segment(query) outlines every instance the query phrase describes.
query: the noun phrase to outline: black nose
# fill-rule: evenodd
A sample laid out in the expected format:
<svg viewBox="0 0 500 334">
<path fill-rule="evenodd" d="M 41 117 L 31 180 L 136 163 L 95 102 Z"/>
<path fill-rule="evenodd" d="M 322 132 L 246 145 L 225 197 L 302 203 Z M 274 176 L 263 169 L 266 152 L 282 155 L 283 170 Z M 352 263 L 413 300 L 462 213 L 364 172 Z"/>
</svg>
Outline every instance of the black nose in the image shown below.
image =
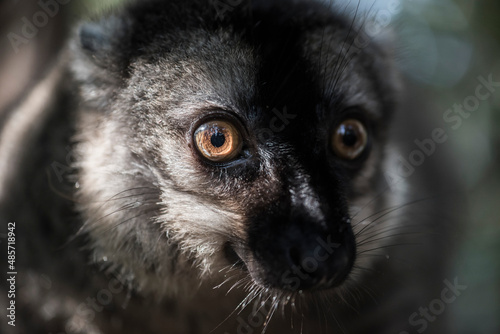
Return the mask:
<svg viewBox="0 0 500 334">
<path fill-rule="evenodd" d="M 355 246 L 354 237 L 350 225 L 346 223 L 340 224 L 335 228 L 325 229 L 317 227 L 310 223 L 299 224 L 293 223 L 283 227 L 282 231 L 274 231 L 270 234 L 260 236 L 253 244 L 255 264 L 248 266 L 250 271 L 258 280 L 273 287 L 291 291 L 310 289 L 323 289 L 339 285 L 343 282 L 351 270 L 355 256 Z"/>
</svg>

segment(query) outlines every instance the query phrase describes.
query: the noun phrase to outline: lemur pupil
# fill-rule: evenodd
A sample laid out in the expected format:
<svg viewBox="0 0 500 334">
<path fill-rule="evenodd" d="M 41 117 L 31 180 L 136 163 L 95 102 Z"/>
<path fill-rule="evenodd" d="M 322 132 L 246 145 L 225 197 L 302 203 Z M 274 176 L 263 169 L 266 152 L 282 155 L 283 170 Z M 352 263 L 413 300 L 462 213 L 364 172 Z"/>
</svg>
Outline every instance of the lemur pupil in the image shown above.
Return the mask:
<svg viewBox="0 0 500 334">
<path fill-rule="evenodd" d="M 211 138 L 211 143 L 214 147 L 218 148 L 223 146 L 225 142 L 225 138 L 224 134 L 218 132 L 214 134 L 213 134 Z"/>
<path fill-rule="evenodd" d="M 350 147 L 355 145 L 358 140 L 358 136 L 357 135 L 352 129 L 346 129 L 345 133 L 342 140 L 343 144 Z"/>
</svg>

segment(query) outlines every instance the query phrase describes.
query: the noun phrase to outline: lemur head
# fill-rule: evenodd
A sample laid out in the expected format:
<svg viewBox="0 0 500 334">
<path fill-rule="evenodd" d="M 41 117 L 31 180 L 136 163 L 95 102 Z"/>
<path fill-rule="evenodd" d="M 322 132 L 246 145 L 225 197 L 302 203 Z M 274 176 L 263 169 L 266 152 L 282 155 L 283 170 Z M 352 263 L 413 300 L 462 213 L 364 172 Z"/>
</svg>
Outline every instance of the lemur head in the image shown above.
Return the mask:
<svg viewBox="0 0 500 334">
<path fill-rule="evenodd" d="M 130 276 L 144 290 L 167 290 L 190 277 L 217 278 L 221 269 L 244 276 L 255 285 L 267 289 L 285 291 L 325 289 L 342 285 L 351 275 L 357 252 L 358 227 L 352 221 L 358 207 L 374 196 L 380 177 L 386 127 L 395 105 L 390 65 L 384 52 L 358 31 L 349 19 L 338 16 L 324 6 L 304 1 L 256 1 L 250 6 L 243 3 L 222 14 L 209 1 L 145 1 L 125 8 L 118 13 L 81 27 L 73 44 L 72 68 L 82 102 L 80 127 L 76 140 L 80 210 L 86 219 L 84 227 L 97 260 L 103 260 L 112 268 Z"/>
</svg>

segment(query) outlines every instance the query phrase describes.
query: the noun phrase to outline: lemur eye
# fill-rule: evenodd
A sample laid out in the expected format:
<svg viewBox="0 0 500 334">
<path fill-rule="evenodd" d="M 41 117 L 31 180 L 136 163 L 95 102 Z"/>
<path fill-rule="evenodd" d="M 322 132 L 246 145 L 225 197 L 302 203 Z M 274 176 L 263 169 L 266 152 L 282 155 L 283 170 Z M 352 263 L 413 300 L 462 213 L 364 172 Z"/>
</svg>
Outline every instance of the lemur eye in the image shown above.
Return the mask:
<svg viewBox="0 0 500 334">
<path fill-rule="evenodd" d="M 331 144 L 334 151 L 340 158 L 348 160 L 354 160 L 362 154 L 367 145 L 368 139 L 366 128 L 361 122 L 355 119 L 348 119 L 343 121 L 340 125 L 338 125 L 333 134 Z"/>
<path fill-rule="evenodd" d="M 232 160 L 240 154 L 243 146 L 240 133 L 232 124 L 226 121 L 218 120 L 214 120 L 203 124 L 195 131 L 194 135 L 195 143 L 199 152 L 207 159 L 213 162 L 226 162 Z"/>
</svg>

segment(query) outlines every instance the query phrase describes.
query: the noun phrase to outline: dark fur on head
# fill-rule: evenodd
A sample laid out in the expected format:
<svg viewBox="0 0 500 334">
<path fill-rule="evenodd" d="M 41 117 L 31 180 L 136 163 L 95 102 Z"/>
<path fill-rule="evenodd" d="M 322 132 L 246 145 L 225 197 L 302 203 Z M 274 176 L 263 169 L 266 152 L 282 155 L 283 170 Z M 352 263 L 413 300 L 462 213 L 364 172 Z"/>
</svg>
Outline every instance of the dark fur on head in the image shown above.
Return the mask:
<svg viewBox="0 0 500 334">
<path fill-rule="evenodd" d="M 142 290 L 163 291 L 184 285 L 186 275 L 195 269 L 202 278 L 238 261 L 260 287 L 280 287 L 280 276 L 287 268 L 279 263 L 292 252 L 302 252 L 296 262 L 309 253 L 307 249 L 318 238 L 331 238 L 341 245 L 337 253 L 349 262 L 334 284 L 339 285 L 348 275 L 355 257 L 355 241 L 350 222 L 356 203 L 376 194 L 383 154 L 386 129 L 396 104 L 392 70 L 385 54 L 377 45 L 371 44 L 354 53 L 351 47 L 357 35 L 350 20 L 337 16 L 322 6 L 299 1 L 288 3 L 258 1 L 249 8 L 244 5 L 220 20 L 211 3 L 200 1 L 146 1 L 126 8 L 118 14 L 81 27 L 74 45 L 73 71 L 81 87 L 80 94 L 83 101 L 77 151 L 80 210 L 86 219 L 84 227 L 96 256 L 135 281 Z M 192 140 L 193 128 L 203 120 L 217 116 L 231 119 L 241 126 L 248 156 L 230 164 L 216 165 L 206 163 L 196 154 Z M 347 117 L 361 118 L 369 129 L 371 150 L 361 159 L 349 163 L 336 158 L 329 147 L 333 127 Z M 277 110 L 288 117 L 282 129 L 262 137 L 262 129 L 269 129 Z M 307 244 L 287 249 L 299 241 Z"/>
</svg>

